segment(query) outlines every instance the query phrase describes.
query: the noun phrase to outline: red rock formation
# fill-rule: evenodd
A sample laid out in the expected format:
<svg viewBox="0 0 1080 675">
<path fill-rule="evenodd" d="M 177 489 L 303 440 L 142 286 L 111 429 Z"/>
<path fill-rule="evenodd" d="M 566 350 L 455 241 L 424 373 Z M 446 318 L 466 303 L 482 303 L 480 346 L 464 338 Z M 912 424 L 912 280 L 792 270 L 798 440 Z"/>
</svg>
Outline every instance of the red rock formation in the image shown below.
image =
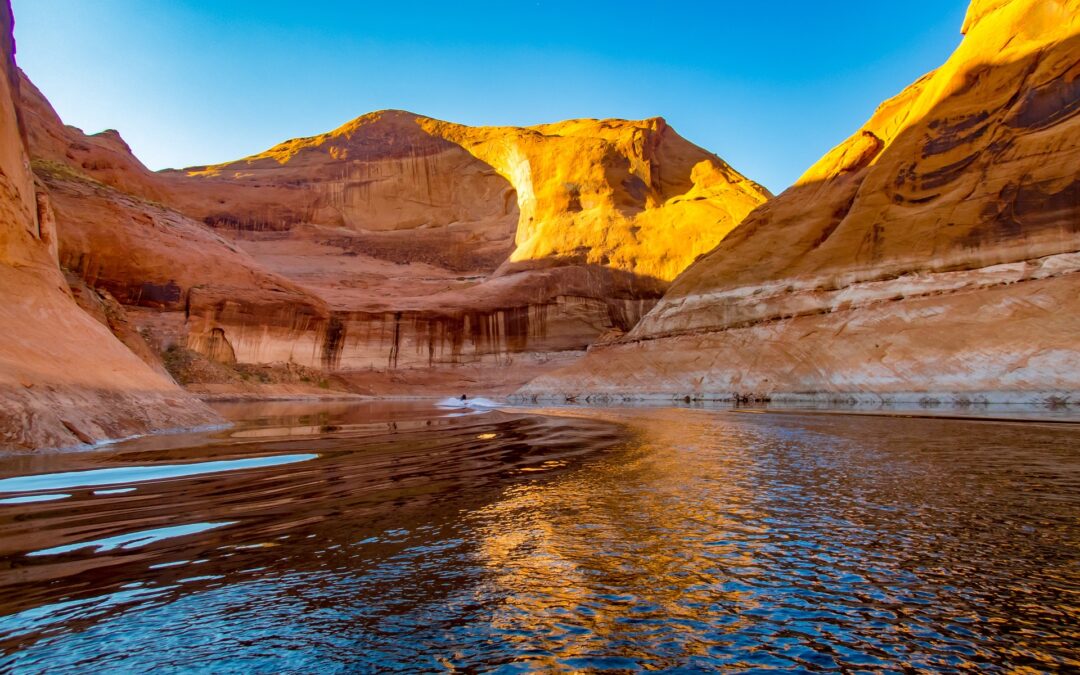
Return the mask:
<svg viewBox="0 0 1080 675">
<path fill-rule="evenodd" d="M 364 116 L 323 136 L 293 140 L 239 162 L 166 173 L 176 205 L 233 235 L 259 260 L 323 298 L 336 310 L 330 328 L 322 333 L 267 332 L 254 313 L 238 307 L 192 315 L 193 343 L 204 352 L 212 341 L 226 340 L 237 360 L 250 362 L 291 361 L 331 369 L 378 371 L 472 365 L 508 366 L 522 371 L 522 381 L 558 353 L 579 352 L 605 333 L 628 331 L 659 296 L 672 276 L 721 239 L 767 193 L 716 158 L 679 137 L 659 119 L 640 122 L 581 120 L 533 128 L 470 128 L 394 110 Z"/>
<path fill-rule="evenodd" d="M 0 287 L 4 300 L 0 307 L 0 444 L 2 450 L 67 446 L 164 428 L 202 424 L 219 419 L 206 407 L 185 393 L 169 377 L 151 369 L 114 337 L 107 328 L 82 311 L 75 302 L 57 264 L 57 236 L 52 211 L 44 191 L 36 188 L 26 147 L 26 134 L 20 109 L 19 76 L 14 61 L 13 20 L 8 2 L 0 2 L 0 175 Z"/>
<path fill-rule="evenodd" d="M 758 209 L 710 254 L 679 277 L 662 300 L 623 341 L 597 349 L 578 365 L 532 382 L 522 393 L 530 396 L 645 395 L 726 398 L 741 395 L 778 398 L 885 397 L 1017 400 L 1061 400 L 1080 391 L 1080 100 L 1080 2 L 1076 0 L 976 0 L 969 11 L 962 44 L 945 64 L 885 103 L 859 132 L 822 158 L 791 189 Z"/>
<path fill-rule="evenodd" d="M 181 314 L 167 323 L 170 338 L 224 363 L 285 363 L 353 373 L 347 378 L 360 391 L 400 390 L 402 382 L 422 383 L 412 370 L 428 371 L 451 392 L 470 387 L 513 386 L 578 354 L 600 336 L 627 332 L 660 296 L 674 275 L 719 240 L 768 193 L 714 156 L 683 140 L 660 119 L 640 122 L 581 120 L 532 128 L 469 128 L 397 111 L 372 112 L 322 136 L 288 141 L 258 155 L 222 165 L 152 173 L 138 161 L 115 132 L 89 136 L 62 123 L 43 96 L 24 79 L 24 96 L 36 169 L 47 185 L 59 219 L 60 262 L 86 283 L 125 304 Z"/>
<path fill-rule="evenodd" d="M 267 270 L 236 244 L 162 202 L 174 201 L 168 183 L 142 165 L 115 131 L 89 136 L 75 128 L 64 125 L 40 92 L 23 77 L 22 98 L 35 171 L 45 185 L 58 222 L 60 264 L 88 290 L 79 297 L 102 292 L 127 307 L 151 308 L 172 316 L 172 320 L 146 322 L 165 334 L 156 336 L 163 345 L 190 343 L 212 358 L 227 361 L 236 359 L 213 326 L 204 333 L 188 334 L 187 318 L 193 311 L 197 317 L 231 312 L 255 317 L 261 327 L 293 334 L 324 334 L 330 322 L 330 309 L 323 300 L 283 277 Z"/>
<path fill-rule="evenodd" d="M 20 71 L 19 76 L 20 107 L 33 159 L 47 169 L 62 170 L 67 174 L 92 178 L 98 182 L 122 192 L 153 202 L 167 202 L 167 192 L 158 176 L 145 167 L 131 152 L 130 148 L 115 129 L 88 136 L 75 127 L 65 126 L 40 90 Z"/>
</svg>

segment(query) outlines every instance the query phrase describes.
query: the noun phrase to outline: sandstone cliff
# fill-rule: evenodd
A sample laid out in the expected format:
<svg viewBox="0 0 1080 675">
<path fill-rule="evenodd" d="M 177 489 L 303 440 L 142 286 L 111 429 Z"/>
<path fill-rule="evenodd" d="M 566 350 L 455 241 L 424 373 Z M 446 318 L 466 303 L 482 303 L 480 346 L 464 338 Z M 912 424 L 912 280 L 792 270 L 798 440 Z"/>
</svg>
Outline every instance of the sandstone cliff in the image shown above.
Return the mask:
<svg viewBox="0 0 1080 675">
<path fill-rule="evenodd" d="M 970 6 L 962 43 L 946 63 L 882 105 L 862 129 L 821 159 L 793 187 L 755 211 L 715 249 L 676 280 L 661 302 L 621 342 L 598 348 L 578 365 L 532 382 L 521 393 L 527 396 L 607 396 L 827 398 L 870 397 L 970 400 L 1064 400 L 1080 390 L 1080 98 L 1080 3 L 1076 0 L 978 0 Z"/>
<path fill-rule="evenodd" d="M 694 257 L 710 249 L 769 194 L 716 157 L 679 137 L 664 121 L 579 120 L 531 128 L 473 128 L 391 110 L 365 115 L 325 135 L 288 141 L 254 156 L 226 164 L 155 173 L 148 171 L 113 130 L 90 136 L 63 124 L 40 93 L 24 78 L 23 97 L 35 167 L 56 206 L 62 265 L 88 287 L 115 298 L 162 341 L 181 344 L 224 364 L 290 364 L 340 373 L 353 391 L 400 394 L 409 391 L 512 390 L 535 375 L 578 358 L 591 342 L 628 331 Z"/>
<path fill-rule="evenodd" d="M 500 272 L 583 263 L 597 265 L 668 283 L 700 255 L 711 249 L 753 209 L 771 196 L 764 188 L 736 172 L 720 158 L 684 140 L 661 117 L 635 122 L 620 120 L 575 120 L 526 128 L 474 128 L 427 119 L 417 120 L 425 129 L 456 142 L 495 168 L 514 188 L 520 214 L 515 239 L 516 248 Z"/>
<path fill-rule="evenodd" d="M 283 231 L 310 224 L 337 227 L 356 233 L 411 232 L 397 246 L 419 249 L 426 238 L 437 242 L 431 262 L 462 271 L 486 271 L 509 261 L 513 269 L 567 264 L 594 264 L 668 282 L 698 256 L 710 249 L 770 194 L 715 156 L 684 140 L 660 118 L 645 120 L 575 120 L 533 127 L 467 127 L 390 109 L 365 115 L 325 135 L 288 141 L 259 154 L 228 164 L 162 172 L 180 208 L 212 225 L 254 231 Z M 427 252 L 406 250 L 410 262 Z"/>
<path fill-rule="evenodd" d="M 42 186 L 36 186 L 26 147 L 26 132 L 20 108 L 19 75 L 14 62 L 13 20 L 8 2 L 0 2 L 0 129 L 0 287 L 5 301 L 0 305 L 0 441 L 1 450 L 68 446 L 165 428 L 196 425 L 219 420 L 209 409 L 185 393 L 166 375 L 147 366 L 112 335 L 108 329 L 78 307 L 57 264 L 57 235 L 51 206 Z"/>
</svg>

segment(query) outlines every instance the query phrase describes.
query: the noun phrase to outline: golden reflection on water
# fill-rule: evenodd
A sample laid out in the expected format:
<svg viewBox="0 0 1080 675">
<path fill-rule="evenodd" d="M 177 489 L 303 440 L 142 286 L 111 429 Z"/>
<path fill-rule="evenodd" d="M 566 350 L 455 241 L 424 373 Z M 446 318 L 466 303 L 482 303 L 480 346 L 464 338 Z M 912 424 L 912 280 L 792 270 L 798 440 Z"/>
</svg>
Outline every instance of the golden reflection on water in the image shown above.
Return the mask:
<svg viewBox="0 0 1080 675">
<path fill-rule="evenodd" d="M 634 624 L 647 615 L 692 626 L 700 620 L 703 608 L 720 606 L 733 617 L 729 627 L 738 629 L 742 612 L 757 606 L 752 595 L 742 590 L 722 588 L 726 577 L 718 559 L 729 567 L 752 568 L 754 546 L 716 539 L 718 533 L 735 532 L 753 536 L 766 532 L 755 505 L 744 440 L 736 434 L 717 435 L 713 425 L 692 423 L 695 413 L 663 411 L 634 412 L 636 436 L 614 461 L 596 460 L 587 472 L 574 472 L 552 481 L 512 486 L 497 502 L 473 514 L 480 542 L 478 554 L 489 573 L 490 594 L 507 598 L 506 606 L 492 616 L 493 628 L 512 637 L 518 650 L 544 652 L 558 639 L 560 659 L 591 653 L 597 643 L 618 641 L 627 645 L 624 655 L 649 657 L 647 646 L 633 647 Z M 678 449 L 689 438 L 707 438 L 728 461 L 712 465 L 707 475 L 699 475 L 697 466 L 685 464 Z M 686 631 L 684 653 L 706 656 L 707 646 L 693 640 L 694 630 Z M 649 486 L 632 492 L 612 488 L 628 485 Z M 558 665 L 552 657 L 538 661 L 549 668 Z M 652 627 L 642 622 L 640 632 L 646 634 Z M 624 594 L 627 587 L 640 591 L 633 595 Z M 596 594 L 604 595 L 604 602 L 596 602 Z"/>
<path fill-rule="evenodd" d="M 879 668 L 900 662 L 931 669 L 979 669 L 1002 658 L 1050 669 L 1079 661 L 1062 657 L 1079 629 L 1058 625 L 1055 638 L 1045 629 L 1048 617 L 1080 617 L 1074 605 L 1051 606 L 1045 584 L 1058 585 L 1077 598 L 1076 576 L 1063 573 L 1070 564 L 1053 550 L 1030 550 L 1031 542 L 1003 534 L 1018 524 L 1014 490 L 1021 488 L 1062 495 L 1077 482 L 1076 456 L 1060 455 L 1064 465 L 1039 454 L 1080 448 L 1075 436 L 1024 429 L 975 425 L 959 443 L 947 422 L 907 423 L 893 418 L 863 421 L 835 418 L 742 423 L 746 416 L 712 411 L 575 409 L 558 413 L 626 423 L 636 434 L 622 446 L 590 461 L 586 469 L 505 489 L 500 499 L 468 516 L 479 541 L 476 555 L 486 572 L 484 595 L 504 600 L 490 615 L 491 627 L 534 667 L 553 670 L 636 667 L 647 664 L 784 665 Z M 1009 625 L 1037 637 L 1044 649 L 989 648 L 973 628 L 1006 614 Z M 1075 539 L 1077 518 L 1066 526 L 1059 511 L 1041 523 L 1043 537 Z M 989 575 L 1018 575 L 1013 582 L 992 581 L 1002 607 L 986 601 L 981 581 Z M 956 472 L 969 461 L 980 469 L 971 473 Z M 910 645 L 925 646 L 916 660 Z M 1076 494 L 1063 505 L 1075 511 Z M 1049 473 L 1030 472 L 1030 461 Z"/>
</svg>

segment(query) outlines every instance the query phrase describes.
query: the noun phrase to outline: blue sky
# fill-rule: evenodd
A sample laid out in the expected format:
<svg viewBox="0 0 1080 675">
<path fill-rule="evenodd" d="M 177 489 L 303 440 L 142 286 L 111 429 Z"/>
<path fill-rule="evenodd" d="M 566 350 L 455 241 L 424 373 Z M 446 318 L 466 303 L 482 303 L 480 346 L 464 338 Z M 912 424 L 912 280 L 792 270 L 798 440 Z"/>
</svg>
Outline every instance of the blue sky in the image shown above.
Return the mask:
<svg viewBox="0 0 1080 675">
<path fill-rule="evenodd" d="M 322 133 L 372 109 L 399 108 L 460 123 L 525 125 L 577 117 L 665 118 L 686 138 L 718 154 L 748 176 L 779 193 L 819 157 L 858 128 L 880 102 L 944 61 L 959 41 L 966 0 L 908 0 L 896 4 L 862 0 L 725 2 L 415 2 L 226 0 L 14 0 L 18 63 L 44 92 L 64 120 L 91 133 L 116 127 L 147 166 L 155 169 L 219 162 L 252 154 L 288 138 Z"/>
</svg>

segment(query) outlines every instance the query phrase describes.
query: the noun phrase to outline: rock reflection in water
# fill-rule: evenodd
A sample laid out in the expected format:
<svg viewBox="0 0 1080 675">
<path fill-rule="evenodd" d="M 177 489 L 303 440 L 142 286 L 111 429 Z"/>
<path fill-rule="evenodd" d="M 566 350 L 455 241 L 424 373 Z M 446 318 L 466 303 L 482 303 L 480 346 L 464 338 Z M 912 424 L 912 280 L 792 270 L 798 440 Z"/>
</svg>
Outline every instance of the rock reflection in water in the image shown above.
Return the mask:
<svg viewBox="0 0 1080 675">
<path fill-rule="evenodd" d="M 82 672 L 89 668 L 137 671 L 156 667 L 234 671 L 328 671 L 486 669 L 537 670 L 782 668 L 1063 669 L 1080 666 L 1073 649 L 1080 639 L 1080 444 L 1075 426 L 660 409 L 577 410 L 574 418 L 496 412 L 458 417 L 415 404 L 365 409 L 342 404 L 318 409 L 231 410 L 257 421 L 194 441 L 155 439 L 79 456 L 0 459 L 0 483 L 19 475 L 223 462 L 270 456 L 304 457 L 304 461 L 202 475 L 193 473 L 100 490 L 58 483 L 70 497 L 58 501 L 0 504 L 0 670 Z M 94 541 L 122 542 L 114 547 L 75 546 Z"/>
</svg>

